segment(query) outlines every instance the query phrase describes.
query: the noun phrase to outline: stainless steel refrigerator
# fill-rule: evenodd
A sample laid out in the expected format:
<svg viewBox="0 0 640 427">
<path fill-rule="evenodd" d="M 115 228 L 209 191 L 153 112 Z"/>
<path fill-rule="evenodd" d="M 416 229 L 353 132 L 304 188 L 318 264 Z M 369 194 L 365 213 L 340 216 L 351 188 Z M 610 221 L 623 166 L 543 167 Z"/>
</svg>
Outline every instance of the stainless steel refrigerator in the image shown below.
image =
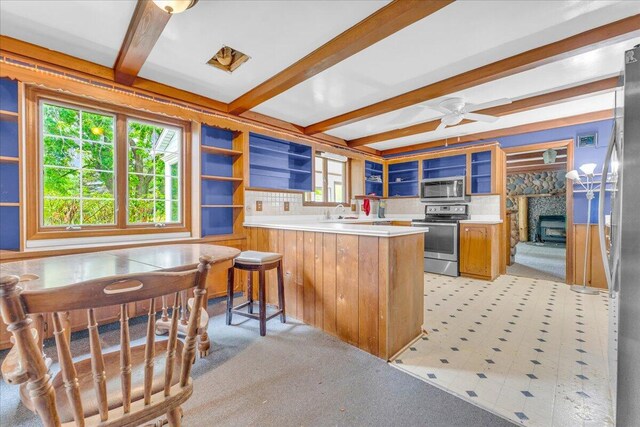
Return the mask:
<svg viewBox="0 0 640 427">
<path fill-rule="evenodd" d="M 601 241 L 608 243 L 601 247 L 610 294 L 609 313 L 610 317 L 609 342 L 609 356 L 611 385 L 614 401 L 616 424 L 621 427 L 640 426 L 640 44 L 625 53 L 624 90 L 621 99 L 617 100 L 615 127 L 604 164 L 599 199 L 599 229 Z M 610 212 L 605 212 L 605 191 L 611 196 Z"/>
</svg>

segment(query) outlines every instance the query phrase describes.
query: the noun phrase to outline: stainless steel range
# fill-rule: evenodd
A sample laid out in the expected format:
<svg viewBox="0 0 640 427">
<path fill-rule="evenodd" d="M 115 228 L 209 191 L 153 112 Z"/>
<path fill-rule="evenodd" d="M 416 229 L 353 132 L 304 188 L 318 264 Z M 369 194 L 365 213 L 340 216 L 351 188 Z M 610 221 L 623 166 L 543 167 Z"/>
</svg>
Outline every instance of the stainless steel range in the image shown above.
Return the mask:
<svg viewBox="0 0 640 427">
<path fill-rule="evenodd" d="M 425 218 L 412 220 L 412 226 L 424 228 L 425 235 L 424 242 L 424 271 L 452 276 L 459 276 L 459 221 L 469 219 L 467 204 L 447 204 L 445 205 L 425 205 Z"/>
</svg>

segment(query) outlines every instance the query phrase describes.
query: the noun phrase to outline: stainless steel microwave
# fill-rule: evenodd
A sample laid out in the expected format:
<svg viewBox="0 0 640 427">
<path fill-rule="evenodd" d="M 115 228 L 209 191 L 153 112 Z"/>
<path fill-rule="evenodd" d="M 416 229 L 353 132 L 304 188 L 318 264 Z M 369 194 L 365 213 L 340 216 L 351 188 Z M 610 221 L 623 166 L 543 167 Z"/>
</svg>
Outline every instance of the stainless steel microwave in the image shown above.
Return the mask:
<svg viewBox="0 0 640 427">
<path fill-rule="evenodd" d="M 427 203 L 438 202 L 436 203 L 461 202 L 469 202 L 469 197 L 465 194 L 466 190 L 466 176 L 456 176 L 454 177 L 425 179 L 421 181 L 420 190 L 421 201 Z"/>
</svg>

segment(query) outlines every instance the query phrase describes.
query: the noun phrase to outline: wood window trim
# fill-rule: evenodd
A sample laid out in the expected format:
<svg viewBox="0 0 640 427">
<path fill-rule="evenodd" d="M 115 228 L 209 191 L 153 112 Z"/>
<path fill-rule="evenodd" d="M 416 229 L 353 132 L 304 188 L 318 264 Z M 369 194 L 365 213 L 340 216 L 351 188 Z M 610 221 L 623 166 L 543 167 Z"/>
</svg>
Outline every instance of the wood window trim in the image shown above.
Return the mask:
<svg viewBox="0 0 640 427">
<path fill-rule="evenodd" d="M 348 158 L 344 166 L 345 170 L 344 175 L 344 181 L 345 201 L 341 202 L 313 201 L 307 201 L 305 196 L 309 193 L 303 193 L 303 206 L 316 207 L 336 207 L 340 205 L 346 206 L 349 203 L 351 191 L 351 159 Z M 323 185 L 323 199 L 325 199 L 327 195 L 327 187 L 326 182 Z M 314 153 L 313 174 L 314 185 L 315 183 L 315 159 L 318 153 Z M 324 166 L 323 175 L 326 171 L 327 159 L 324 157 Z M 313 187 L 315 190 L 315 185 Z"/>
<path fill-rule="evenodd" d="M 30 85 L 25 87 L 26 137 L 26 240 L 60 239 L 128 235 L 160 234 L 169 233 L 191 232 L 191 154 L 192 138 L 190 122 L 183 121 L 157 114 L 137 110 L 74 95 L 64 94 Z M 39 106 L 41 100 L 73 105 L 78 107 L 116 115 L 116 139 L 113 143 L 118 147 L 126 145 L 126 119 L 136 119 L 181 128 L 183 136 L 181 182 L 182 203 L 181 208 L 181 223 L 169 224 L 161 228 L 151 224 L 127 225 L 126 220 L 126 195 L 126 174 L 116 174 L 116 204 L 122 208 L 117 210 L 116 224 L 107 226 L 88 226 L 84 229 L 69 231 L 61 227 L 43 227 L 40 223 L 41 202 L 40 197 L 40 173 L 41 161 L 39 124 L 40 120 Z M 116 165 L 125 165 L 127 161 L 127 150 L 116 149 Z M 125 144 L 121 141 L 125 137 Z"/>
</svg>

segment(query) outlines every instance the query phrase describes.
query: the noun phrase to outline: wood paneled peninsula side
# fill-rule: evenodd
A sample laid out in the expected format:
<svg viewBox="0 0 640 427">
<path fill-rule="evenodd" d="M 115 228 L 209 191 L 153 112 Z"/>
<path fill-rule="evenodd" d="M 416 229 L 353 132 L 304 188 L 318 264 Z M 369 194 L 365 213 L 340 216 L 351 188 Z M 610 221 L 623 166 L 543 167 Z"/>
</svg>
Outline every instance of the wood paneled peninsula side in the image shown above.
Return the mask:
<svg viewBox="0 0 640 427">
<path fill-rule="evenodd" d="M 333 335 L 346 342 L 383 359 L 387 360 L 410 343 L 421 334 L 423 322 L 423 232 L 412 227 L 329 223 L 297 223 L 284 219 L 245 222 L 249 249 L 283 253 L 286 308 L 288 315 Z M 277 304 L 276 274 L 270 271 L 267 275 L 267 298 L 269 303 Z"/>
</svg>

